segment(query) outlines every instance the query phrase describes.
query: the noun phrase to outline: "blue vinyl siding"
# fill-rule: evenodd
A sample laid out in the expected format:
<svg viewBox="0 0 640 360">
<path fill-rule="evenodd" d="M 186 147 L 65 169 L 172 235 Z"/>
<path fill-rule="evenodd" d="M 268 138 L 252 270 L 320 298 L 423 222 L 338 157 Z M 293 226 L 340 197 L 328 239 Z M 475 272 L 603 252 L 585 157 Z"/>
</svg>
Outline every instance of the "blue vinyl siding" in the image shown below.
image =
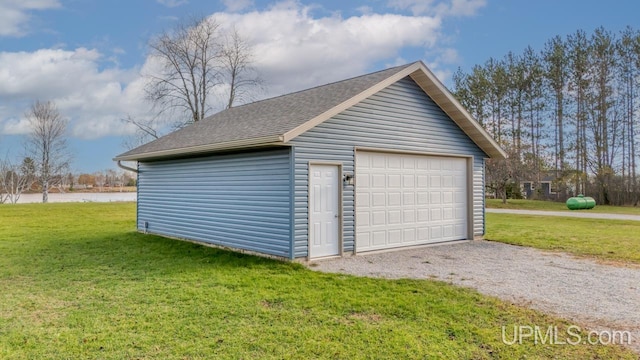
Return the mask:
<svg viewBox="0 0 640 360">
<path fill-rule="evenodd" d="M 407 77 L 326 121 L 292 140 L 291 144 L 295 146 L 294 233 L 294 257 L 307 257 L 308 221 L 308 161 L 328 161 L 342 163 L 344 173 L 354 173 L 355 147 L 362 147 L 431 153 L 435 154 L 473 156 L 473 197 L 474 235 L 484 235 L 484 158 L 488 157 L 424 92 L 414 81 Z M 345 186 L 343 190 L 343 242 L 345 253 L 354 249 L 355 220 L 354 203 L 354 186 Z"/>
<path fill-rule="evenodd" d="M 150 233 L 204 242 L 222 246 L 253 251 L 287 258 L 291 258 L 291 162 L 290 147 L 269 150 L 217 155 L 204 157 L 148 162 L 140 162 L 139 167 L 138 230 L 143 231 L 146 221 Z"/>
</svg>

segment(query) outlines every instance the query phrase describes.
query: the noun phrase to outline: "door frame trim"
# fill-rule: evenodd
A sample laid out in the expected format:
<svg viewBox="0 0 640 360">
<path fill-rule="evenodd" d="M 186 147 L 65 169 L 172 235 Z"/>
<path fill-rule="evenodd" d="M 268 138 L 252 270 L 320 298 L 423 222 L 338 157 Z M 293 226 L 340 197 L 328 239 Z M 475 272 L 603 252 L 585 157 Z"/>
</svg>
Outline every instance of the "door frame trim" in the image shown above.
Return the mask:
<svg viewBox="0 0 640 360">
<path fill-rule="evenodd" d="M 324 257 L 313 258 L 311 252 L 311 211 L 312 213 L 311 195 L 312 175 L 311 171 L 313 165 L 325 165 L 337 167 L 338 171 L 337 173 L 338 177 L 338 218 L 338 255 L 334 255 L 341 257 L 344 255 L 343 237 L 344 208 L 343 193 L 343 183 L 342 179 L 343 173 L 343 165 L 341 162 L 321 161 L 309 161 L 308 164 L 307 198 L 307 257 L 307 261 L 324 258 Z"/>
</svg>

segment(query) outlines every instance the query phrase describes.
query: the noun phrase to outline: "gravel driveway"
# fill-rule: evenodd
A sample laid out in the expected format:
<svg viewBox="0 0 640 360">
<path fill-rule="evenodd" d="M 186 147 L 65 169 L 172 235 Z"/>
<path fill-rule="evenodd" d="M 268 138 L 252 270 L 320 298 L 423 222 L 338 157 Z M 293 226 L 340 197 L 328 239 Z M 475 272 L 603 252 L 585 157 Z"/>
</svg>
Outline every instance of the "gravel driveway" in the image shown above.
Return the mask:
<svg viewBox="0 0 640 360">
<path fill-rule="evenodd" d="M 531 248 L 486 241 L 469 241 L 452 244 L 416 248 L 405 250 L 345 257 L 314 262 L 309 266 L 316 271 L 345 273 L 362 276 L 389 278 L 435 279 L 475 289 L 482 293 L 498 297 L 504 300 L 565 318 L 595 330 L 610 330 L 631 331 L 633 335 L 633 349 L 640 353 L 640 267 L 621 267 L 600 264 L 591 260 L 574 258 L 566 254 L 545 252 Z"/>
</svg>

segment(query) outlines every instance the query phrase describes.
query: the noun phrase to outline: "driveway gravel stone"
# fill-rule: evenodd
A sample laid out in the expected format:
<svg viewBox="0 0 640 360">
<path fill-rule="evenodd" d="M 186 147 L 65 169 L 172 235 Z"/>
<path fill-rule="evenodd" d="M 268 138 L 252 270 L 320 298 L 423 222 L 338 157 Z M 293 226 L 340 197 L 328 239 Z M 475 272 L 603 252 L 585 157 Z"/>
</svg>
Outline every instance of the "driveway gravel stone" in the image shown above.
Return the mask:
<svg viewBox="0 0 640 360">
<path fill-rule="evenodd" d="M 573 321 L 578 325 L 585 326 L 593 330 L 608 330 L 631 331 L 633 338 L 631 347 L 640 354 L 640 266 L 621 266 L 605 265 L 589 259 L 579 259 L 563 253 L 557 253 L 481 240 L 431 246 L 316 261 L 309 264 L 310 268 L 318 271 L 350 274 L 354 275 L 395 279 L 400 278 L 434 279 L 475 289 L 482 293 Z M 534 324 L 544 326 L 548 324 Z"/>
</svg>

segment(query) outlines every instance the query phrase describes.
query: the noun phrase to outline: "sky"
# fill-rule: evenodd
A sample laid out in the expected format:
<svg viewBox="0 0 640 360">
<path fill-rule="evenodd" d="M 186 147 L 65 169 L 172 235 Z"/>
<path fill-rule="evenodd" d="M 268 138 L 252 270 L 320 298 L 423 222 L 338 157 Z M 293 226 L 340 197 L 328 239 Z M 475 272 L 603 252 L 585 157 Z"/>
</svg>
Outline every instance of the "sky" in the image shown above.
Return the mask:
<svg viewBox="0 0 640 360">
<path fill-rule="evenodd" d="M 451 76 L 459 68 L 466 71 L 492 57 L 501 58 L 508 52 L 521 53 L 529 44 L 536 50 L 541 50 L 547 40 L 556 35 L 565 36 L 581 28 L 589 34 L 600 25 L 615 33 L 629 25 L 637 29 L 640 4 L 637 0 L 613 0 L 609 2 L 586 0 L 290 0 L 276 1 L 242 0 L 0 0 L 0 158 L 19 158 L 26 155 L 22 144 L 29 129 L 25 113 L 34 101 L 53 101 L 64 118 L 68 120 L 69 149 L 73 154 L 72 171 L 77 173 L 116 169 L 112 158 L 128 149 L 124 145 L 136 130 L 122 122 L 124 117 L 149 118 L 153 113 L 144 98 L 144 74 L 154 66 L 148 55 L 147 42 L 155 35 L 191 17 L 212 16 L 223 28 L 234 27 L 252 45 L 254 64 L 265 83 L 256 99 L 271 97 L 419 60 L 423 61 L 445 85 L 451 86 Z M 214 113 L 222 108 L 221 102 L 212 104 Z"/>
</svg>

